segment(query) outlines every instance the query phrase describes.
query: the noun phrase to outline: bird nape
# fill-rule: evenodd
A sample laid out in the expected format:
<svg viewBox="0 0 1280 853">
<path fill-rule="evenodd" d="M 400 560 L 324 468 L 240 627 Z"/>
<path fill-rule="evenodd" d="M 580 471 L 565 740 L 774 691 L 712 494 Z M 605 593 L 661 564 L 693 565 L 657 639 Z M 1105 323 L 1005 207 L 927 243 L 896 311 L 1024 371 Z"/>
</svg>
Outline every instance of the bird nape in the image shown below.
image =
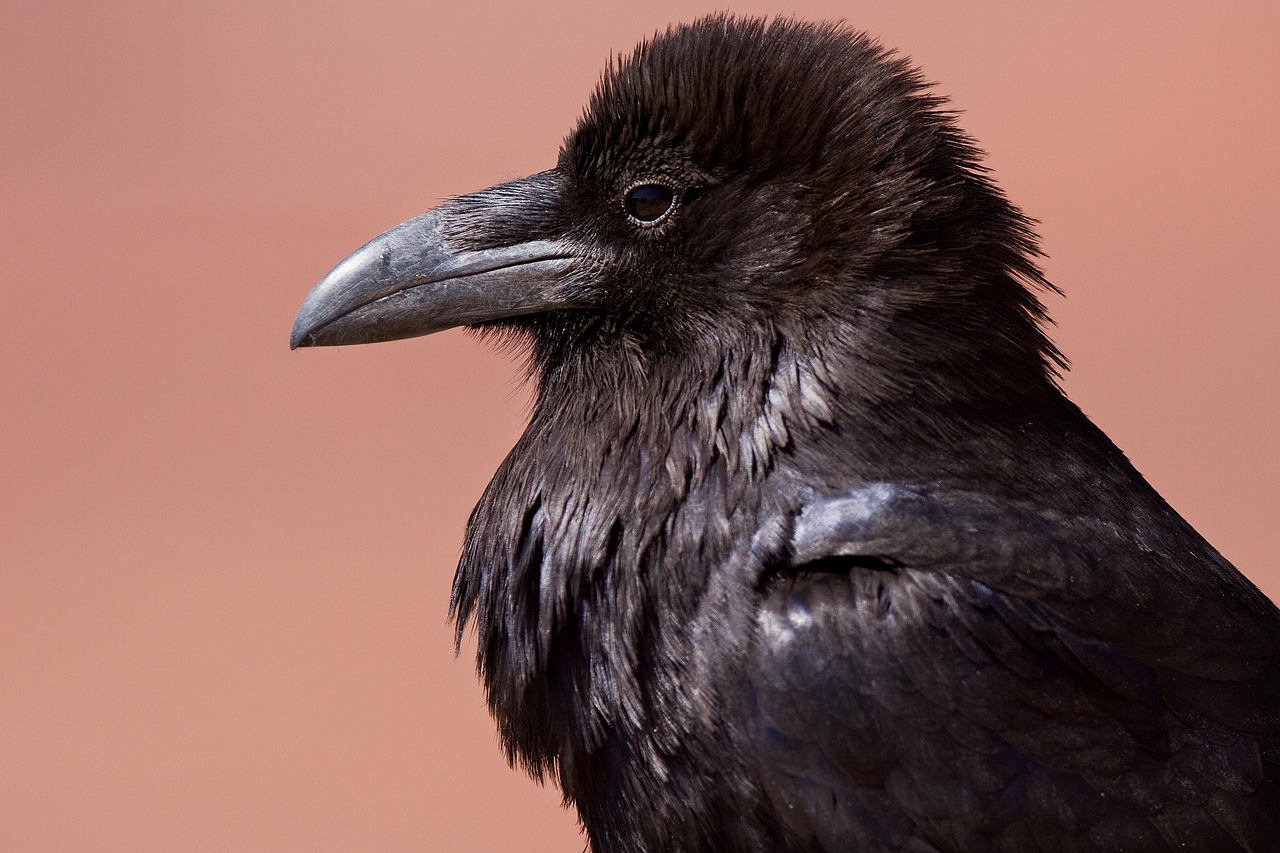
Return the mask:
<svg viewBox="0 0 1280 853">
<path fill-rule="evenodd" d="M 910 64 L 844 26 L 713 17 L 661 33 L 609 67 L 553 169 L 452 201 L 384 234 L 346 259 L 307 296 L 292 331 L 291 346 L 351 344 L 415 336 L 459 325 L 507 334 L 527 344 L 538 392 L 528 427 L 473 510 L 452 593 L 457 632 L 476 629 L 479 671 L 509 759 L 559 784 L 597 851 L 1280 851 L 1280 613 L 1175 513 L 1057 387 L 1063 361 L 1046 337 L 1032 226 L 987 178 L 976 149 Z"/>
</svg>

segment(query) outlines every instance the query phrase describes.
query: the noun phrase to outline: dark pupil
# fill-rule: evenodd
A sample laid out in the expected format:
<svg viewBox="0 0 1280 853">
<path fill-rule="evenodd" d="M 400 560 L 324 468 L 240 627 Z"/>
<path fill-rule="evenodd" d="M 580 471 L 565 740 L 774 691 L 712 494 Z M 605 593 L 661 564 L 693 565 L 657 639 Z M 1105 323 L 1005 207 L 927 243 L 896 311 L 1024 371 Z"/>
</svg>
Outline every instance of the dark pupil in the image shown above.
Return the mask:
<svg viewBox="0 0 1280 853">
<path fill-rule="evenodd" d="M 665 186 L 650 184 L 636 187 L 629 192 L 625 200 L 625 206 L 628 213 L 637 220 L 644 222 L 652 222 L 663 216 L 671 207 L 674 197 L 674 192 Z"/>
</svg>

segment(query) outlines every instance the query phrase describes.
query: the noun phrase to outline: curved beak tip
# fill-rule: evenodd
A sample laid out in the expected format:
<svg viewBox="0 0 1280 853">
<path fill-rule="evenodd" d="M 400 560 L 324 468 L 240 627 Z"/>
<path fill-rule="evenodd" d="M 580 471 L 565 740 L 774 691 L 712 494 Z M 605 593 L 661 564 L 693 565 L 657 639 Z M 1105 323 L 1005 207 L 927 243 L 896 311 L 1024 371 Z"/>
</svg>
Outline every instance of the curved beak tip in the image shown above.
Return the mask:
<svg viewBox="0 0 1280 853">
<path fill-rule="evenodd" d="M 312 325 L 305 303 L 296 316 L 289 335 L 289 346 L 290 350 L 311 346 L 313 342 L 312 333 Z"/>
<path fill-rule="evenodd" d="M 314 344 L 314 334 L 316 326 L 311 296 L 310 293 L 295 317 L 289 336 L 289 349 L 293 350 L 303 347 L 308 347 Z"/>
</svg>

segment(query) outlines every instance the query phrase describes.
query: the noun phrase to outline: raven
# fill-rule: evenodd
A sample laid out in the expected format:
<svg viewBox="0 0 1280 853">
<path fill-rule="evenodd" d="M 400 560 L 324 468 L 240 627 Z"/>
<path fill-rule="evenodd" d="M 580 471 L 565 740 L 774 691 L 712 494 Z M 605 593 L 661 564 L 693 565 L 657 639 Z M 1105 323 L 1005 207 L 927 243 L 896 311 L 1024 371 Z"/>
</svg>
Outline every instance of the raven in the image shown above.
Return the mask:
<svg viewBox="0 0 1280 853">
<path fill-rule="evenodd" d="M 509 759 L 560 785 L 597 851 L 1280 851 L 1280 611 L 1171 509 L 1057 386 L 1064 360 L 1047 338 L 1033 225 L 991 182 L 971 141 L 909 63 L 845 25 L 718 16 L 669 29 L 609 66 L 553 169 L 457 199 L 389 231 L 345 259 L 307 296 L 292 330 L 292 347 L 387 341 L 467 325 L 526 343 L 538 394 L 527 428 L 472 512 L 451 599 L 457 634 L 477 630 L 478 668 Z"/>
</svg>

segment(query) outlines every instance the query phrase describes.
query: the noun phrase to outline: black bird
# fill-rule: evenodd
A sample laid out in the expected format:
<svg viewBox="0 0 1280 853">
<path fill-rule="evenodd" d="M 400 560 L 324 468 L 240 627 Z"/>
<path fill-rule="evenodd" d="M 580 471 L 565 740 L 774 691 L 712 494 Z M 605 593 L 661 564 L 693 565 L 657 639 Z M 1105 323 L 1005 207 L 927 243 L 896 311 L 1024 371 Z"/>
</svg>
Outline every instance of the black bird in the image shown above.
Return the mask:
<svg viewBox="0 0 1280 853">
<path fill-rule="evenodd" d="M 473 511 L 451 599 L 458 635 L 475 626 L 479 668 L 509 759 L 560 785 L 598 851 L 1280 851 L 1280 613 L 1159 497 L 1056 385 L 1063 360 L 1046 337 L 1032 225 L 989 180 L 970 141 L 908 63 L 844 26 L 715 17 L 662 33 L 610 67 L 551 170 L 452 201 L 377 238 L 342 263 L 309 294 L 293 327 L 292 347 L 387 341 L 461 325 L 512 335 L 528 344 L 538 397 L 527 428 Z"/>
</svg>

